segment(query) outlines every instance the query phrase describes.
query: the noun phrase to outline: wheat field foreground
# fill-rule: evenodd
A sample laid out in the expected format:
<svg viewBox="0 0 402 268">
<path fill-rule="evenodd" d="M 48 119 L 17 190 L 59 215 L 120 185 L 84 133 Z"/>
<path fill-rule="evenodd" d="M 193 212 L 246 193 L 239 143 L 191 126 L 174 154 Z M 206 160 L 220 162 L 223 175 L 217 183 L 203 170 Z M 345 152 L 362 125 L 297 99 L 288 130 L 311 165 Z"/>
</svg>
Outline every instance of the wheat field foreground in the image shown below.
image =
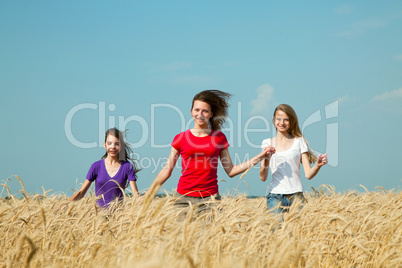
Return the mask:
<svg viewBox="0 0 402 268">
<path fill-rule="evenodd" d="M 220 204 L 204 214 L 197 215 L 193 206 L 185 216 L 181 209 L 173 206 L 174 198 L 169 196 L 151 200 L 126 198 L 123 205 L 110 214 L 95 209 L 95 197 L 87 197 L 77 202 L 73 202 L 55 213 L 55 209 L 65 202 L 66 197 L 36 195 L 30 196 L 22 191 L 24 198 L 3 199 L 0 203 L 0 267 L 272 267 L 401 267 L 402 261 L 402 193 L 390 191 L 339 194 L 327 186 L 323 186 L 317 191 L 307 193 L 308 202 L 301 211 L 292 210 L 284 215 L 284 221 L 280 224 L 280 218 L 267 213 L 265 198 L 248 199 L 243 196 L 223 198 Z"/>
</svg>

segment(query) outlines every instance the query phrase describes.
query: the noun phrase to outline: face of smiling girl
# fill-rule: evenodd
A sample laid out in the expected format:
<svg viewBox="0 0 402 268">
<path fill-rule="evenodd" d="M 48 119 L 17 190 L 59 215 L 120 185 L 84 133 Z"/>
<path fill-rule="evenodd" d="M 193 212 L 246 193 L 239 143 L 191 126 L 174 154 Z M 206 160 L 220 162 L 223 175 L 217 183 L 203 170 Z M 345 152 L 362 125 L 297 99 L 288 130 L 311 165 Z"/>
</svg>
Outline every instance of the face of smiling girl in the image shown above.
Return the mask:
<svg viewBox="0 0 402 268">
<path fill-rule="evenodd" d="M 108 135 L 108 136 L 105 143 L 104 142 L 104 146 L 107 152 L 108 156 L 114 158 L 118 157 L 118 155 L 120 151 L 120 140 L 112 135 Z"/>
<path fill-rule="evenodd" d="M 207 128 L 209 119 L 213 116 L 210 105 L 207 103 L 202 101 L 196 100 L 195 99 L 191 113 L 195 123 L 195 127 L 203 128 Z"/>
<path fill-rule="evenodd" d="M 274 123 L 275 121 L 275 126 L 278 132 L 284 133 L 288 133 L 290 127 L 290 123 L 289 116 L 284 112 L 280 110 L 277 110 L 275 114 Z"/>
</svg>

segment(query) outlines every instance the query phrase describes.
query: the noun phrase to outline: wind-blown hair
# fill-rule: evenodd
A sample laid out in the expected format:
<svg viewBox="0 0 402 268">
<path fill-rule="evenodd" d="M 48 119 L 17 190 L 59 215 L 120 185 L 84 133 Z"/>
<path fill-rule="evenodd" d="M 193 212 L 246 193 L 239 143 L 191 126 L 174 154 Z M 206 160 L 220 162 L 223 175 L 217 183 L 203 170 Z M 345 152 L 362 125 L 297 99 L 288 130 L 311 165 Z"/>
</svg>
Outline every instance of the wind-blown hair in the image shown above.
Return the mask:
<svg viewBox="0 0 402 268">
<path fill-rule="evenodd" d="M 218 90 L 205 90 L 195 95 L 193 99 L 191 109 L 193 109 L 194 103 L 196 100 L 204 102 L 209 104 L 211 108 L 213 115 L 209 122 L 212 130 L 220 130 L 225 122 L 228 115 L 229 99 L 231 96 L 231 94 Z"/>
<path fill-rule="evenodd" d="M 279 104 L 281 105 L 277 106 L 273 114 L 273 122 L 275 126 L 275 117 L 276 113 L 278 110 L 284 112 L 289 118 L 289 134 L 293 137 L 300 137 L 304 139 L 307 145 L 308 149 L 308 155 L 310 164 L 317 162 L 317 158 L 314 154 L 310 149 L 307 141 L 303 136 L 299 126 L 298 118 L 295 111 L 294 110 L 290 105 L 284 104 Z"/>
<path fill-rule="evenodd" d="M 133 154 L 133 151 L 130 144 L 125 141 L 125 131 L 120 131 L 116 128 L 111 128 L 106 131 L 105 138 L 105 142 L 107 141 L 107 137 L 110 135 L 114 136 L 116 138 L 120 141 L 120 145 L 119 160 L 122 161 L 130 162 L 133 166 L 136 176 L 137 178 L 137 172 L 138 172 L 142 169 L 139 169 L 135 159 L 130 156 Z M 105 155 L 103 155 L 101 159 L 105 159 L 108 155 L 106 151 Z"/>
</svg>

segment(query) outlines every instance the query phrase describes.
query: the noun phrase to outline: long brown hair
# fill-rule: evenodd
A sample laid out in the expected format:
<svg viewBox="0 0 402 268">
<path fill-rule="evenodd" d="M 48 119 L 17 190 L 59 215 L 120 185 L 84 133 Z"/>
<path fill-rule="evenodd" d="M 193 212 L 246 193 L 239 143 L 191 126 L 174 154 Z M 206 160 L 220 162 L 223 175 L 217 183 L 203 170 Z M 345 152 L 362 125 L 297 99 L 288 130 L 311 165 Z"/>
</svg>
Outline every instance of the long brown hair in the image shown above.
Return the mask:
<svg viewBox="0 0 402 268">
<path fill-rule="evenodd" d="M 279 104 L 281 105 L 277 106 L 273 114 L 273 122 L 275 126 L 275 117 L 276 113 L 278 110 L 284 112 L 289 118 L 289 134 L 293 137 L 300 137 L 304 139 L 307 145 L 308 149 L 308 155 L 310 164 L 317 162 L 317 158 L 314 154 L 310 149 L 307 141 L 303 136 L 299 126 L 298 118 L 295 111 L 294 110 L 290 105 L 284 104 Z"/>
<path fill-rule="evenodd" d="M 125 141 L 125 131 L 120 131 L 116 128 L 111 128 L 106 131 L 105 138 L 105 142 L 107 141 L 107 137 L 110 135 L 114 136 L 116 138 L 120 141 L 120 146 L 121 148 L 119 154 L 119 160 L 124 160 L 122 161 L 130 162 L 133 166 L 136 176 L 137 178 L 137 172 L 138 172 L 142 169 L 139 169 L 135 159 L 130 156 L 133 154 L 133 151 L 130 144 Z M 102 157 L 101 159 L 105 159 L 108 156 L 107 151 Z"/>
<path fill-rule="evenodd" d="M 231 94 L 218 90 L 205 90 L 195 95 L 193 99 L 191 109 L 193 109 L 194 102 L 197 100 L 202 101 L 210 105 L 213 116 L 209 121 L 210 125 L 211 125 L 211 129 L 216 130 L 220 130 L 225 122 L 228 115 L 229 99 L 231 96 Z"/>
</svg>

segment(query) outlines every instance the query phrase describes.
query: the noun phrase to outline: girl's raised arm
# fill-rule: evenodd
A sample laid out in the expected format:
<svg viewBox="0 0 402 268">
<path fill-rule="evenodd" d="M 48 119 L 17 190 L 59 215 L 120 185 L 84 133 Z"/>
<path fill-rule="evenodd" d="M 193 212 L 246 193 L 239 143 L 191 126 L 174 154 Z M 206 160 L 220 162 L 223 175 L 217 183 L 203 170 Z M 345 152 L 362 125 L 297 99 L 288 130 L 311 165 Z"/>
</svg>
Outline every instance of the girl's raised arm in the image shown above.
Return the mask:
<svg viewBox="0 0 402 268">
<path fill-rule="evenodd" d="M 327 159 L 327 153 L 323 154 L 325 155 L 320 155 L 317 157 L 317 161 L 313 167 L 311 168 L 309 160 L 308 153 L 303 153 L 302 156 L 302 162 L 306 178 L 310 180 L 315 177 L 318 172 L 323 165 L 327 164 L 328 160 Z"/>
<path fill-rule="evenodd" d="M 258 163 L 268 154 L 269 148 L 264 148 L 264 150 L 256 156 L 245 162 L 234 166 L 231 159 L 228 149 L 225 149 L 220 152 L 220 159 L 223 167 L 228 176 L 232 178 L 233 177 L 245 171 Z"/>
<path fill-rule="evenodd" d="M 171 147 L 171 151 L 168 159 L 166 163 L 164 168 L 161 170 L 153 183 L 152 187 L 149 188 L 146 194 L 146 195 L 150 194 L 150 191 L 154 191 L 156 186 L 159 189 L 168 178 L 170 177 L 179 157 L 179 152 L 173 147 Z"/>
</svg>

